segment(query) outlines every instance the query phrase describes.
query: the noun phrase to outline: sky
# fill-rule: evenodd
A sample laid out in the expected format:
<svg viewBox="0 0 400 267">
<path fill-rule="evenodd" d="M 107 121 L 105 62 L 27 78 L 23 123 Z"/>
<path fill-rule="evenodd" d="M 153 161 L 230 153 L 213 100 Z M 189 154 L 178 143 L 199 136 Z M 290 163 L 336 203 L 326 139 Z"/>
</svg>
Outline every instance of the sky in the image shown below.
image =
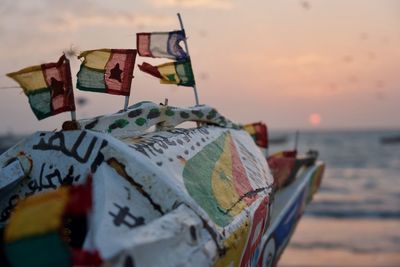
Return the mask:
<svg viewBox="0 0 400 267">
<path fill-rule="evenodd" d="M 101 48 L 136 48 L 136 32 L 169 31 L 179 29 L 176 13 L 180 12 L 183 19 L 199 95 L 200 103 L 213 106 L 221 113 L 235 122 L 244 123 L 264 121 L 271 130 L 290 129 L 359 129 L 400 128 L 400 74 L 400 0 L 229 0 L 118 0 L 114 1 L 96 0 L 71 0 L 67 1 L 47 0 L 0 0 L 0 134 L 13 133 L 30 133 L 35 131 L 60 129 L 63 121 L 70 119 L 70 113 L 63 113 L 38 122 L 29 107 L 27 98 L 17 84 L 4 74 L 26 67 L 49 62 L 56 62 L 63 52 L 72 50 L 78 53 L 82 51 Z M 131 91 L 130 104 L 145 100 L 163 102 L 167 97 L 171 106 L 194 106 L 194 95 L 192 88 L 169 85 L 161 85 L 157 79 L 142 73 L 136 66 Z M 87 98 L 87 105 L 77 105 L 77 119 L 113 113 L 123 108 L 124 97 L 74 90 L 76 99 Z M 163 63 L 170 60 L 137 57 L 136 62 Z M 71 65 L 74 84 L 80 61 L 72 57 Z"/>
</svg>

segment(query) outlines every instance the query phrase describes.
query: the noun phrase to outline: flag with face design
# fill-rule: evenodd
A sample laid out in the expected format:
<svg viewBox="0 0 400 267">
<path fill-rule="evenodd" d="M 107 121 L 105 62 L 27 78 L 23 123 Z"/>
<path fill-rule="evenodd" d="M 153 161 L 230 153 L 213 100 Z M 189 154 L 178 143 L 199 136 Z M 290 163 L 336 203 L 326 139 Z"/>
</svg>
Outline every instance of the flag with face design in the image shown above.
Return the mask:
<svg viewBox="0 0 400 267">
<path fill-rule="evenodd" d="M 163 58 L 167 58 L 177 60 L 184 60 L 188 59 L 188 54 L 182 47 L 180 43 L 186 39 L 185 32 L 182 30 L 179 31 L 163 32 L 141 33 L 137 33 L 137 49 L 140 56 L 144 57 Z"/>
</svg>

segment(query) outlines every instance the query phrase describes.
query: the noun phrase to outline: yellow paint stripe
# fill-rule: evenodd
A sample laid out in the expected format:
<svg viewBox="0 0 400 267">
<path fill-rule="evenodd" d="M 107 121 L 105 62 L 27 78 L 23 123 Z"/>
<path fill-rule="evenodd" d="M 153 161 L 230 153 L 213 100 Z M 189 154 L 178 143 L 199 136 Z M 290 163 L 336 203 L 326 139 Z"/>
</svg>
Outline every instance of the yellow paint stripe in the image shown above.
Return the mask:
<svg viewBox="0 0 400 267">
<path fill-rule="evenodd" d="M 62 224 L 62 216 L 66 204 L 68 200 L 68 188 L 59 188 L 58 190 L 30 197 L 22 201 L 16 208 L 10 219 L 9 223 L 5 231 L 5 241 L 10 242 L 32 236 L 35 236 L 59 230 Z"/>
<path fill-rule="evenodd" d="M 162 81 L 162 83 L 168 83 L 179 84 L 181 81 L 176 71 L 174 63 L 168 63 L 157 66 L 157 67 L 160 73 L 164 78 L 167 81 Z M 171 75 L 175 76 L 174 77 L 174 81 L 171 81 L 169 77 Z M 168 82 L 169 81 L 171 82 Z"/>
<path fill-rule="evenodd" d="M 256 133 L 255 127 L 252 125 L 245 125 L 244 127 L 245 131 L 246 131 L 250 134 L 252 135 Z"/>
<path fill-rule="evenodd" d="M 40 65 L 36 66 L 35 66 L 23 69 L 17 72 L 7 74 L 7 76 L 13 79 L 19 84 L 26 94 L 27 94 L 36 90 L 42 89 L 48 87 L 45 80 L 43 72 Z"/>
<path fill-rule="evenodd" d="M 93 50 L 85 51 L 80 54 L 78 58 L 80 58 L 84 57 L 85 59 L 83 63 L 86 67 L 99 70 L 104 70 L 108 61 L 109 61 L 111 54 L 111 49 L 101 49 L 97 50 Z"/>
<path fill-rule="evenodd" d="M 235 205 L 235 204 L 240 197 L 236 190 L 234 186 L 232 168 L 232 159 L 230 145 L 230 138 L 229 136 L 225 139 L 224 146 L 223 151 L 224 151 L 218 161 L 216 162 L 211 179 L 213 192 L 219 204 L 223 209 L 227 210 L 235 206 L 230 212 L 232 216 L 239 214 L 246 206 L 244 202 L 241 202 Z"/>
<path fill-rule="evenodd" d="M 220 257 L 214 266 L 219 267 L 231 266 L 235 267 L 239 266 L 241 258 L 249 233 L 249 221 L 247 218 L 246 221 L 240 225 L 238 229 L 227 238 L 224 242 L 224 246 L 226 249 L 226 253 Z"/>
</svg>

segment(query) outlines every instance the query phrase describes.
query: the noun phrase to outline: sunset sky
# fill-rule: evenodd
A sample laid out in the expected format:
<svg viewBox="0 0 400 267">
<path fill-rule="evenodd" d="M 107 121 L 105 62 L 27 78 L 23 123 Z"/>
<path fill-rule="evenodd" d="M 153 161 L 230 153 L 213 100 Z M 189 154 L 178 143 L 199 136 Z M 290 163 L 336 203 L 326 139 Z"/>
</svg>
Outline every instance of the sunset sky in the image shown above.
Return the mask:
<svg viewBox="0 0 400 267">
<path fill-rule="evenodd" d="M 30 109 L 27 98 L 19 88 L 12 88 L 18 85 L 4 74 L 26 67 L 48 62 L 56 62 L 63 52 L 72 48 L 76 52 L 100 48 L 136 48 L 136 32 L 167 31 L 179 29 L 176 13 L 180 12 L 183 18 L 201 103 L 212 105 L 233 121 L 242 123 L 265 121 L 271 129 L 313 129 L 400 128 L 400 0 L 241 0 L 125 0 L 109 1 L 71 0 L 67 1 L 45 0 L 1 0 L 0 11 L 0 119 L 0 133 L 29 133 L 34 131 L 59 129 L 63 121 L 71 118 L 67 112 L 38 122 Z M 130 103 L 146 100 L 162 103 L 167 97 L 171 106 L 190 106 L 195 103 L 191 88 L 158 84 L 158 80 L 143 73 L 135 68 Z M 88 98 L 87 106 L 78 106 L 77 119 L 115 112 L 123 107 L 124 97 L 75 90 L 75 96 Z M 167 60 L 138 57 L 136 62 L 162 63 Z M 70 59 L 74 81 L 80 62 L 76 59 Z"/>
</svg>

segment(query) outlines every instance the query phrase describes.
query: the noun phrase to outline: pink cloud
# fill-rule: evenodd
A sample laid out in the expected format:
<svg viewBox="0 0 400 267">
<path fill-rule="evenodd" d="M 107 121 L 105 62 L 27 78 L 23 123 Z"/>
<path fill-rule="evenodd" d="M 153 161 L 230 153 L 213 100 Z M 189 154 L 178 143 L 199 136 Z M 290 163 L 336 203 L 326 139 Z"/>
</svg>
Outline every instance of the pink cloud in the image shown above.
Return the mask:
<svg viewBox="0 0 400 267">
<path fill-rule="evenodd" d="M 200 8 L 221 9 L 225 9 L 225 10 L 233 8 L 233 1 L 229 0 L 152 0 L 152 4 L 156 7 L 172 7 L 179 6 L 187 8 Z"/>
</svg>

